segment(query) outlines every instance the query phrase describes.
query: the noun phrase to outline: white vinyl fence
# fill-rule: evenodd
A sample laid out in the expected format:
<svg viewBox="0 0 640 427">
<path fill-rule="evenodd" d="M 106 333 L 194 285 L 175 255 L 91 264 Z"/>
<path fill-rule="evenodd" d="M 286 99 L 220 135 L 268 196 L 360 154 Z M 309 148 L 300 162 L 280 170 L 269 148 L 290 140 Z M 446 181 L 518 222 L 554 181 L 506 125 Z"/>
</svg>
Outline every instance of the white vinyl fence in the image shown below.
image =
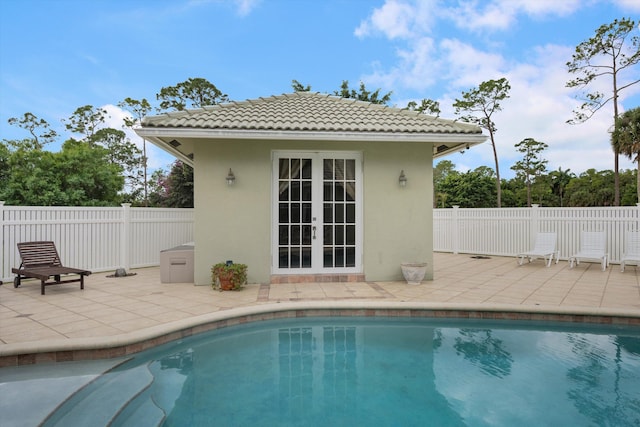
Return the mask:
<svg viewBox="0 0 640 427">
<path fill-rule="evenodd" d="M 20 266 L 20 259 L 16 244 L 20 242 L 49 240 L 54 241 L 60 255 L 63 265 L 90 270 L 94 272 L 155 266 L 160 264 L 160 251 L 194 240 L 193 235 L 193 209 L 139 208 L 131 208 L 129 204 L 124 204 L 120 207 L 40 207 L 6 206 L 0 201 L 0 228 L 2 264 L 0 266 L 0 280 L 7 281 L 14 280 L 10 269 Z"/>
<path fill-rule="evenodd" d="M 0 280 L 7 281 L 13 280 L 12 268 L 20 265 L 17 242 L 51 240 L 55 242 L 64 265 L 86 269 L 97 272 L 122 268 L 129 269 L 159 265 L 161 251 L 193 240 L 193 209 L 131 208 L 127 203 L 119 207 L 40 207 L 6 206 L 0 201 L 0 230 L 2 258 Z M 624 247 L 624 237 L 626 231 L 640 231 L 640 205 L 634 207 L 548 208 L 535 206 L 528 208 L 463 209 L 455 207 L 451 209 L 434 209 L 434 250 L 441 252 L 465 253 L 482 255 L 511 256 L 530 249 L 537 232 L 557 232 L 560 257 L 566 259 L 578 250 L 580 231 L 604 231 L 607 235 L 610 261 L 618 263 Z"/>
<path fill-rule="evenodd" d="M 520 252 L 530 250 L 537 232 L 556 232 L 558 237 L 558 248 L 561 259 L 566 259 L 578 251 L 581 231 L 596 231 L 605 232 L 608 240 L 607 246 L 610 262 L 618 263 L 624 249 L 624 240 L 626 231 L 640 231 L 640 204 L 637 206 L 629 207 L 555 208 L 534 206 L 530 208 L 465 209 L 455 207 L 451 209 L 434 209 L 434 251 L 503 256 L 514 256 Z"/>
</svg>

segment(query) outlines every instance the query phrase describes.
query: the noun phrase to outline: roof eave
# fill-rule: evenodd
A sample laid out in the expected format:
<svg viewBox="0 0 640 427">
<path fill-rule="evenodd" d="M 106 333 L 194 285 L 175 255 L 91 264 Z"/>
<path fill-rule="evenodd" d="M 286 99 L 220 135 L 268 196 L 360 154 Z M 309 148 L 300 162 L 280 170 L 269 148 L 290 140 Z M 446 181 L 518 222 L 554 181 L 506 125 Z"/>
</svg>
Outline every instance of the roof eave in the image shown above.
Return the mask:
<svg viewBox="0 0 640 427">
<path fill-rule="evenodd" d="M 138 135 L 168 152 L 189 165 L 193 165 L 193 159 L 173 146 L 168 142 L 179 138 L 202 139 L 213 139 L 274 140 L 340 141 L 364 142 L 409 142 L 448 145 L 446 150 L 434 152 L 434 159 L 458 151 L 462 151 L 485 141 L 488 137 L 480 133 L 436 133 L 382 132 L 345 132 L 257 130 L 222 129 L 150 127 L 142 127 L 134 130 Z"/>
</svg>

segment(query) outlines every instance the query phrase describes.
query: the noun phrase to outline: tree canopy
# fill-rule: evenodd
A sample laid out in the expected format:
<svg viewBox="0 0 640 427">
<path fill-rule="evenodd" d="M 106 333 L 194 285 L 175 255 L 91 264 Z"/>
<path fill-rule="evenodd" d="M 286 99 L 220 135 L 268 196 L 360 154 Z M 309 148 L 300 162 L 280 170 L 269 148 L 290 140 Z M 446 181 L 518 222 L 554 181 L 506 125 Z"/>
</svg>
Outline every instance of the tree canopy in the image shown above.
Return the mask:
<svg viewBox="0 0 640 427">
<path fill-rule="evenodd" d="M 500 102 L 509 97 L 510 86 L 508 80 L 504 77 L 497 80 L 490 80 L 482 82 L 478 87 L 462 93 L 462 99 L 456 99 L 453 105 L 456 115 L 460 115 L 463 121 L 476 124 L 482 128 L 488 130 L 493 152 L 495 164 L 497 206 L 502 207 L 501 194 L 501 184 L 498 157 L 495 139 L 495 133 L 498 131 L 491 117 L 496 113 L 501 110 L 501 106 Z M 463 113 L 469 113 L 464 116 Z"/>
<path fill-rule="evenodd" d="M 199 108 L 210 105 L 215 105 L 229 100 L 228 95 L 222 93 L 214 84 L 203 78 L 188 78 L 186 81 L 179 83 L 174 86 L 163 87 L 156 96 L 157 100 L 160 101 L 159 107 L 159 111 L 174 110 L 182 111 L 188 108 Z"/>
<path fill-rule="evenodd" d="M 571 61 L 567 62 L 568 72 L 577 76 L 566 83 L 566 87 L 579 89 L 578 98 L 582 100 L 580 107 L 574 111 L 574 117 L 567 123 L 581 123 L 589 119 L 598 111 L 610 102 L 613 102 L 613 119 L 615 128 L 619 111 L 619 100 L 620 92 L 640 82 L 640 74 L 631 72 L 630 68 L 635 66 L 640 60 L 640 37 L 631 35 L 636 26 L 636 22 L 628 18 L 615 19 L 612 23 L 601 25 L 596 31 L 594 36 L 580 43 L 576 48 Z M 614 175 L 615 206 L 619 205 L 620 197 L 619 166 L 619 155 L 614 144 Z M 605 94 L 596 90 L 589 92 L 588 88 L 592 87 L 594 82 L 600 79 L 609 79 L 611 91 Z"/>
<path fill-rule="evenodd" d="M 635 108 L 627 111 L 617 118 L 615 129 L 611 136 L 613 146 L 616 151 L 626 156 L 637 163 L 638 173 L 638 180 L 637 184 L 638 192 L 638 202 L 640 202 L 640 107 Z"/>
</svg>

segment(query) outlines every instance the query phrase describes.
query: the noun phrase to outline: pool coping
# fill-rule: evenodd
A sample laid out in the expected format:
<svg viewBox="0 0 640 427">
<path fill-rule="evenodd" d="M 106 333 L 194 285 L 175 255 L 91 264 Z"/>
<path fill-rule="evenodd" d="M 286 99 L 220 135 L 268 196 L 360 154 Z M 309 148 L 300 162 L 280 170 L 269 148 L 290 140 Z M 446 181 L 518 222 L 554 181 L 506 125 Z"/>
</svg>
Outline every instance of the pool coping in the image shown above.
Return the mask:
<svg viewBox="0 0 640 427">
<path fill-rule="evenodd" d="M 278 319 L 328 316 L 349 317 L 407 317 L 541 321 L 632 326 L 640 326 L 640 313 L 636 310 L 598 308 L 590 307 L 498 305 L 451 303 L 358 301 L 300 301 L 292 302 L 265 304 L 222 310 L 118 335 L 83 338 L 60 339 L 0 345 L 0 367 L 84 360 L 107 359 L 131 355 L 162 344 L 207 331 L 250 322 Z"/>
</svg>

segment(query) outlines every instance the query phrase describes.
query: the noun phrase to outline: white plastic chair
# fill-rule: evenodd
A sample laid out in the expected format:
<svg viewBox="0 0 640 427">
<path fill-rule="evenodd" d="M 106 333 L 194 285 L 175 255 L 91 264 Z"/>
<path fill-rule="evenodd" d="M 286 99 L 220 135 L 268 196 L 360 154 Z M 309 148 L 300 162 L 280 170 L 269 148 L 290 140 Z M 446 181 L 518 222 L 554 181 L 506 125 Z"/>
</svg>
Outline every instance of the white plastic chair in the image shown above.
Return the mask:
<svg viewBox="0 0 640 427">
<path fill-rule="evenodd" d="M 625 249 L 621 261 L 621 271 L 624 272 L 625 268 L 627 262 L 635 262 L 636 266 L 640 265 L 640 232 L 627 232 L 625 236 Z"/>
<path fill-rule="evenodd" d="M 569 258 L 570 269 L 574 267 L 574 264 L 579 265 L 581 260 L 596 260 L 601 262 L 602 271 L 605 271 L 608 265 L 608 256 L 606 250 L 606 234 L 603 232 L 582 232 L 580 240 L 580 248 L 578 252 Z"/>
<path fill-rule="evenodd" d="M 527 258 L 529 263 L 536 258 L 543 258 L 546 262 L 546 266 L 550 267 L 555 254 L 556 260 L 556 265 L 558 262 L 558 253 L 556 249 L 557 239 L 556 233 L 538 233 L 535 239 L 534 246 L 530 251 L 521 253 L 517 255 L 519 265 L 523 264 L 525 258 Z"/>
</svg>

